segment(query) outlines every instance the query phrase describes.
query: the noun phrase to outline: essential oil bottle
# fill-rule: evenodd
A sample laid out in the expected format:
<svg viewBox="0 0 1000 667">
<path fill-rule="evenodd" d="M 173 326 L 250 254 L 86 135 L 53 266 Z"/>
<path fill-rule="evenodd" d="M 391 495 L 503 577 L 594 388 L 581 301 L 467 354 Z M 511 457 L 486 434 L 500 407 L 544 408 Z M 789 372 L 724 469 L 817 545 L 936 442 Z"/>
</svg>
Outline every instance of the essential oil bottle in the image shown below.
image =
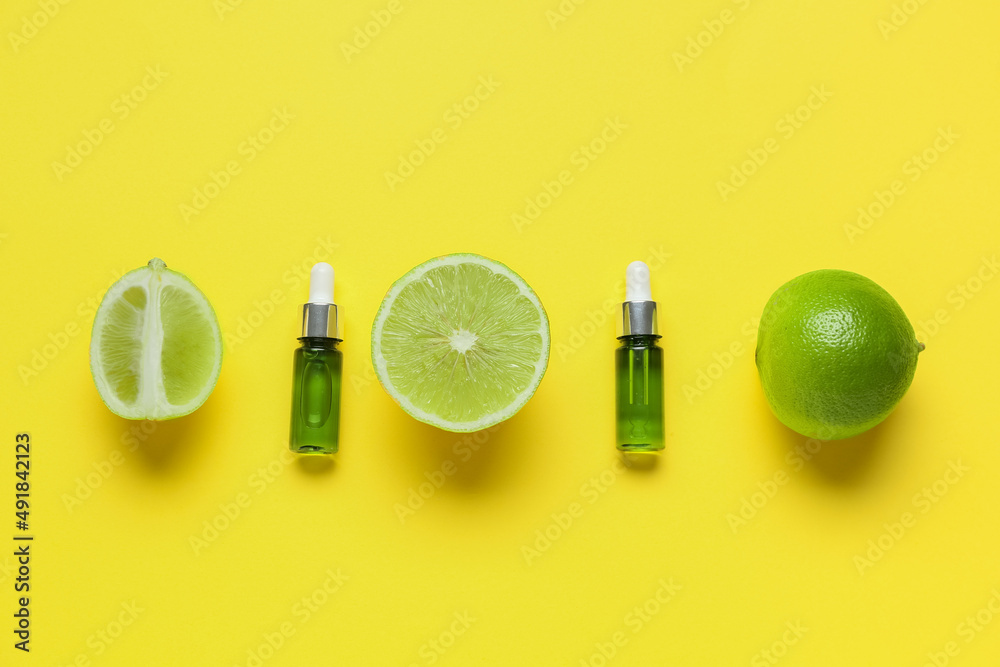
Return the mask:
<svg viewBox="0 0 1000 667">
<path fill-rule="evenodd" d="M 314 265 L 310 275 L 309 302 L 302 306 L 302 325 L 299 348 L 295 350 L 289 447 L 292 451 L 305 454 L 332 454 L 338 452 L 342 377 L 342 353 L 336 348 L 343 338 L 342 323 L 338 307 L 333 301 L 334 271 L 329 264 L 321 262 Z"/>
<path fill-rule="evenodd" d="M 617 448 L 624 452 L 658 452 L 664 448 L 663 375 L 663 351 L 658 344 L 660 337 L 657 323 L 656 302 L 652 300 L 649 267 L 641 261 L 634 261 L 626 268 L 626 300 L 622 305 L 618 326 L 618 339 L 620 343 L 615 354 L 616 392 L 616 434 Z"/>
</svg>

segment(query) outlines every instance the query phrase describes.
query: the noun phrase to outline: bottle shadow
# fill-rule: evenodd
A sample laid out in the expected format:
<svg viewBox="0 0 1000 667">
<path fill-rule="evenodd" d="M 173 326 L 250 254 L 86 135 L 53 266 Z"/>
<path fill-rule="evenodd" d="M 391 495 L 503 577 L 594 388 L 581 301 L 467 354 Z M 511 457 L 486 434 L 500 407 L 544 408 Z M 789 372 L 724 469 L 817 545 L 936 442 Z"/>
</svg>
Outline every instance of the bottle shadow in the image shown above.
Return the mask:
<svg viewBox="0 0 1000 667">
<path fill-rule="evenodd" d="M 306 455 L 296 455 L 296 464 L 299 470 L 305 474 L 317 477 L 330 474 L 336 469 L 336 463 L 333 455 L 304 454 Z"/>
<path fill-rule="evenodd" d="M 629 470 L 651 473 L 656 470 L 662 465 L 661 460 L 663 456 L 663 452 L 655 453 L 619 452 L 619 458 L 625 467 Z"/>
</svg>

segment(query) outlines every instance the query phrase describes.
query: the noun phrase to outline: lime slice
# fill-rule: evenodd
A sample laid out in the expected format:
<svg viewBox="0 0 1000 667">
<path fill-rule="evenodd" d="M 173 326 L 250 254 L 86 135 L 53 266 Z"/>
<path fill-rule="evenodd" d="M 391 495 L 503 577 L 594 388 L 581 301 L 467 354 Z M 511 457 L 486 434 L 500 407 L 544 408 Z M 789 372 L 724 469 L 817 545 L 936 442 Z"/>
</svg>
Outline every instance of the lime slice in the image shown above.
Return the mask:
<svg viewBox="0 0 1000 667">
<path fill-rule="evenodd" d="M 162 260 L 154 258 L 148 265 L 125 274 L 106 293 L 96 314 L 90 348 L 91 371 L 100 396 L 113 413 L 129 419 L 166 420 L 186 415 L 202 405 L 214 388 L 220 372 L 222 351 L 221 334 L 215 313 L 204 294 L 184 275 L 168 269 Z"/>
<path fill-rule="evenodd" d="M 490 427 L 514 415 L 532 397 L 546 370 L 550 343 L 548 320 L 539 299 L 522 278 L 502 264 L 475 254 L 454 254 L 432 259 L 414 268 L 393 284 L 377 312 L 372 333 L 372 360 L 378 379 L 392 398 L 412 417 L 449 431 L 470 432 Z"/>
</svg>

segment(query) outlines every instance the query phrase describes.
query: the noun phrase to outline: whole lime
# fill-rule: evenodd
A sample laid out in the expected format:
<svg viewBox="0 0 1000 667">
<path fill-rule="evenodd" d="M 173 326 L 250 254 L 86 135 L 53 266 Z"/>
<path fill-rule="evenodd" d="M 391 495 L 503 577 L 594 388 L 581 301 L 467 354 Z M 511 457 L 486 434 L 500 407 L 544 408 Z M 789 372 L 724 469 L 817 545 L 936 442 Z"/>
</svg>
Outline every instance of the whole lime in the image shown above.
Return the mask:
<svg viewBox="0 0 1000 667">
<path fill-rule="evenodd" d="M 824 440 L 848 438 L 872 428 L 888 416 L 906 392 L 914 376 L 918 354 L 924 346 L 916 340 L 913 328 L 900 306 L 884 289 L 866 277 L 844 270 L 817 270 L 793 279 L 774 292 L 765 307 L 760 321 L 755 359 L 763 391 L 774 414 L 785 425 L 803 435 Z"/>
</svg>

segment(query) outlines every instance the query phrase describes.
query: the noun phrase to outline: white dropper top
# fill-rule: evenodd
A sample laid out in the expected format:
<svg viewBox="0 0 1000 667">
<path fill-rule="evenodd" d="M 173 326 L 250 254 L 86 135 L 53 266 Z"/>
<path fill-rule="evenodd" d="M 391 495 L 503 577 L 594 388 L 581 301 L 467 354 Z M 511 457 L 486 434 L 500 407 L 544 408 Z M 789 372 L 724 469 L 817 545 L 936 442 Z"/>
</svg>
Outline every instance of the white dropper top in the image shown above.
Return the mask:
<svg viewBox="0 0 1000 667">
<path fill-rule="evenodd" d="M 641 261 L 634 261 L 628 265 L 626 272 L 626 301 L 652 301 L 650 282 L 650 271 L 647 265 Z"/>
<path fill-rule="evenodd" d="M 334 284 L 334 270 L 330 264 L 323 262 L 318 262 L 312 267 L 310 275 L 309 296 L 309 303 L 333 304 Z"/>
</svg>

